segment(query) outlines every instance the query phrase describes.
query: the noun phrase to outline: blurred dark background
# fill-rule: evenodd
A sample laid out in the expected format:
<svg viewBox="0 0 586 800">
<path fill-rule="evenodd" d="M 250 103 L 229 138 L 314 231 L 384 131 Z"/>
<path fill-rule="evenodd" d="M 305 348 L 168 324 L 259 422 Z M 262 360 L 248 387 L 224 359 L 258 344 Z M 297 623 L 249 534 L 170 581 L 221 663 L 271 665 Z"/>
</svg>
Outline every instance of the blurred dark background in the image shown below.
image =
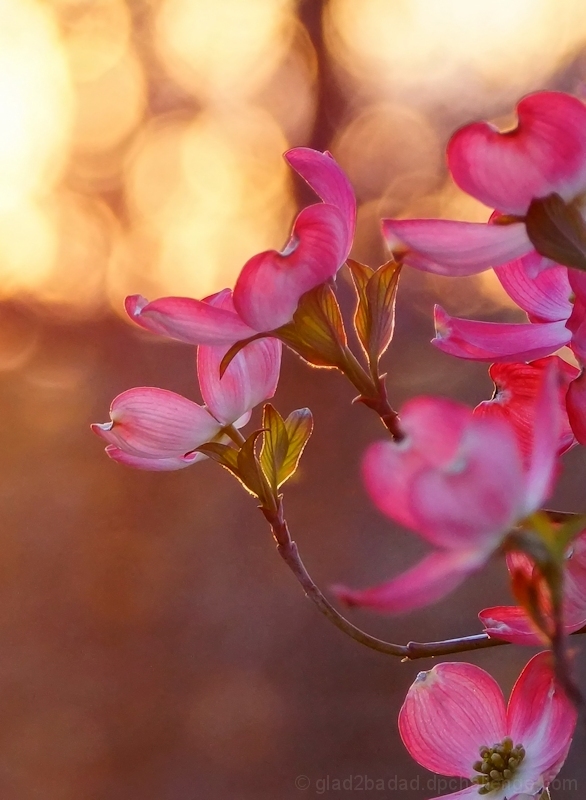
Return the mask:
<svg viewBox="0 0 586 800">
<path fill-rule="evenodd" d="M 282 246 L 298 204 L 310 199 L 287 172 L 280 155 L 291 145 L 330 148 L 353 180 L 361 206 L 354 256 L 375 265 L 385 258 L 377 222 L 382 215 L 433 215 L 485 221 L 489 210 L 455 190 L 446 173 L 442 151 L 452 129 L 478 116 L 509 122 L 516 99 L 528 91 L 553 87 L 582 95 L 586 69 L 586 8 L 581 0 L 337 0 L 296 3 L 291 0 L 46 0 L 3 0 L 0 30 L 0 402 L 3 424 L 0 584 L 0 795 L 4 800 L 296 800 L 303 797 L 405 797 L 421 800 L 444 792 L 405 752 L 395 722 L 406 690 L 425 662 L 403 664 L 348 641 L 316 613 L 279 558 L 256 505 L 223 470 L 208 462 L 171 475 L 136 472 L 109 462 L 88 424 L 107 420 L 111 398 L 134 385 L 159 385 L 197 399 L 193 349 L 143 333 L 122 318 L 125 293 L 204 295 L 230 284 L 247 258 L 264 248 Z M 425 547 L 370 508 L 358 476 L 360 454 L 383 430 L 367 409 L 351 406 L 353 391 L 333 372 L 312 370 L 287 354 L 275 403 L 282 412 L 309 405 L 317 423 L 297 478 L 286 489 L 289 523 L 310 571 L 322 588 L 336 582 L 367 586 L 413 564 Z M 485 366 L 452 360 L 430 347 L 432 304 L 439 300 L 452 312 L 488 319 L 520 319 L 490 274 L 456 282 L 405 272 L 400 287 L 396 338 L 385 361 L 393 404 L 427 391 L 478 402 L 492 394 Z M 370 631 L 398 642 L 444 638 L 480 631 L 476 611 L 508 600 L 504 565 L 496 563 L 438 606 L 393 620 L 355 611 L 351 616 Z M 468 657 L 496 676 L 507 693 L 531 652 L 513 646 Z M 555 506 L 584 511 L 584 451 L 569 453 Z M 583 799 L 586 776 L 582 728 L 560 777 L 579 781 L 551 793 L 554 798 Z M 577 668 L 586 687 L 584 645 L 576 640 Z M 345 308 L 351 310 L 350 288 L 341 277 Z"/>
</svg>

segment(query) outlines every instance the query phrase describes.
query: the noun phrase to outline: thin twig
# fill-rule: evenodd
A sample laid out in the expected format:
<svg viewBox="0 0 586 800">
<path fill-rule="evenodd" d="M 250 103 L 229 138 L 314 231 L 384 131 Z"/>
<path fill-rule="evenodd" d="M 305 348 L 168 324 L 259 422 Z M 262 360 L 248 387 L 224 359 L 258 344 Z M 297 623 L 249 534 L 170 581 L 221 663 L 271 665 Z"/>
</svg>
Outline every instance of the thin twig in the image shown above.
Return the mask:
<svg viewBox="0 0 586 800">
<path fill-rule="evenodd" d="M 410 642 L 405 645 L 384 641 L 365 632 L 346 619 L 326 598 L 310 576 L 301 558 L 296 544 L 291 538 L 287 523 L 283 516 L 282 501 L 280 503 L 276 514 L 266 509 L 260 508 L 271 526 L 273 535 L 277 543 L 277 550 L 284 561 L 289 567 L 303 588 L 306 595 L 327 619 L 346 635 L 363 645 L 378 652 L 400 658 L 404 661 L 410 661 L 508 645 L 508 642 L 491 637 L 485 633 L 432 642 Z M 576 635 L 586 633 L 586 626 L 575 632 Z"/>
</svg>

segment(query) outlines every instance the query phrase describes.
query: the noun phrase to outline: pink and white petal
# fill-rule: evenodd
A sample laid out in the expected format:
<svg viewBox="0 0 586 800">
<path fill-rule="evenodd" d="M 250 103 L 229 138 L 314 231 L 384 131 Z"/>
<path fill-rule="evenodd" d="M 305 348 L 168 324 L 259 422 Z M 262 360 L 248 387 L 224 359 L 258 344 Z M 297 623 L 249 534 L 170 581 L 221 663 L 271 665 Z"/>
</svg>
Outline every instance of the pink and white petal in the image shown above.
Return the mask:
<svg viewBox="0 0 586 800">
<path fill-rule="evenodd" d="M 257 332 L 245 324 L 236 312 L 217 307 L 205 301 L 180 297 L 168 297 L 149 302 L 139 295 L 126 297 L 125 305 L 128 315 L 139 325 L 149 331 L 191 344 L 220 345 L 231 345 L 236 341 L 248 338 Z"/>
<path fill-rule="evenodd" d="M 232 424 L 258 404 L 272 397 L 276 390 L 279 378 L 281 358 L 281 342 L 273 338 L 266 338 L 252 342 L 240 351 L 230 363 L 223 376 L 220 379 L 220 365 L 228 347 L 199 346 L 197 356 L 197 370 L 202 397 L 206 406 L 217 420 L 225 424 Z"/>
<path fill-rule="evenodd" d="M 400 443 L 385 441 L 375 443 L 367 451 L 363 459 L 362 472 L 365 485 L 372 500 L 383 513 L 408 528 L 413 528 L 415 524 L 409 501 L 409 487 L 415 473 L 425 466 L 439 466 L 451 460 L 459 447 L 464 428 L 471 418 L 470 408 L 456 402 L 439 398 L 417 397 L 403 407 L 401 414 L 401 426 L 406 435 Z"/>
<path fill-rule="evenodd" d="M 151 458 L 134 456 L 127 453 L 114 445 L 108 445 L 105 449 L 106 454 L 113 460 L 126 466 L 143 470 L 152 471 L 174 471 L 188 467 L 197 462 L 208 458 L 201 453 L 194 452 L 179 456 L 160 458 Z"/>
<path fill-rule="evenodd" d="M 271 331 L 290 321 L 297 307 L 300 298 L 304 293 L 334 277 L 346 259 L 346 223 L 340 211 L 332 205 L 318 204 L 305 208 L 296 219 L 290 241 L 282 251 L 269 251 L 256 255 L 245 264 L 236 282 L 233 297 L 235 308 L 246 324 L 258 331 Z"/>
<path fill-rule="evenodd" d="M 533 445 L 529 467 L 526 476 L 526 491 L 524 507 L 524 513 L 529 514 L 541 507 L 552 491 L 554 482 L 557 476 L 559 442 L 562 431 L 562 411 L 559 400 L 558 377 L 557 367 L 553 361 L 548 366 L 543 375 L 540 388 L 535 401 L 533 436 Z"/>
<path fill-rule="evenodd" d="M 412 568 L 393 579 L 377 586 L 361 590 L 353 590 L 341 585 L 330 587 L 338 599 L 347 605 L 367 608 L 383 613 L 401 613 L 426 606 L 439 600 L 459 586 L 468 576 L 482 567 L 486 560 L 476 552 L 460 551 L 436 551 L 427 556 Z"/>
<path fill-rule="evenodd" d="M 531 646 L 540 646 L 544 644 L 544 640 L 522 607 L 515 606 L 500 606 L 484 609 L 477 615 L 484 626 L 485 631 L 490 637 L 516 644 Z"/>
<path fill-rule="evenodd" d="M 501 362 L 534 360 L 551 354 L 570 342 L 571 336 L 563 321 L 542 323 L 502 323 L 482 322 L 452 317 L 440 306 L 436 306 L 434 312 L 436 331 L 436 336 L 431 342 L 444 353 L 471 360 Z"/>
<path fill-rule="evenodd" d="M 113 444 L 133 456 L 160 458 L 184 455 L 217 436 L 221 428 L 220 423 L 204 408 L 173 392 L 153 387 L 140 387 L 123 392 L 113 400 L 110 411 L 111 423 L 92 425 L 92 430 L 109 444 Z"/>
<path fill-rule="evenodd" d="M 526 488 L 521 455 L 513 429 L 502 420 L 491 418 L 474 418 L 465 431 L 460 448 L 452 462 L 441 469 L 427 469 L 419 471 L 412 480 L 410 490 L 410 504 L 417 531 L 428 540 L 440 547 L 451 548 L 464 547 L 473 548 L 486 560 L 499 545 L 502 538 L 523 514 Z"/>
<path fill-rule="evenodd" d="M 537 786 L 539 780 L 545 772 L 550 781 L 560 768 L 566 755 L 574 733 L 577 717 L 576 709 L 557 683 L 554 674 L 552 656 L 548 650 L 533 657 L 525 667 L 514 686 L 507 709 L 508 733 L 516 744 L 523 744 L 527 754 L 518 777 L 528 782 L 534 781 Z"/>
<path fill-rule="evenodd" d="M 463 662 L 438 664 L 429 671 L 420 673 L 410 688 L 399 714 L 399 732 L 407 750 L 418 763 L 435 773 L 471 778 L 474 774 L 473 765 L 479 758 L 479 747 L 490 746 L 502 740 L 506 734 L 506 715 L 504 698 L 497 682 L 486 672 L 477 666 Z"/>
<path fill-rule="evenodd" d="M 284 156 L 288 163 L 305 181 L 320 198 L 323 202 L 337 207 L 341 212 L 346 223 L 347 237 L 344 248 L 346 254 L 344 260 L 350 251 L 355 228 L 356 212 L 356 199 L 351 185 L 347 177 L 329 152 L 322 153 L 309 148 L 300 147 L 289 150 Z"/>
<path fill-rule="evenodd" d="M 572 294 L 567 268 L 555 265 L 535 274 L 535 263 L 545 259 L 534 251 L 525 256 L 500 267 L 496 271 L 496 276 L 507 293 L 529 316 L 533 322 L 553 322 L 569 319 L 572 309 L 570 298 Z"/>
<path fill-rule="evenodd" d="M 472 123 L 457 131 L 450 140 L 447 150 L 449 168 L 456 183 L 466 192 L 487 205 L 508 214 L 524 215 L 533 199 L 542 198 L 556 192 L 568 201 L 586 189 L 586 108 L 577 98 L 559 92 L 539 92 L 523 98 L 517 106 L 518 124 L 515 129 L 502 132 L 487 122 Z"/>
<path fill-rule="evenodd" d="M 436 274 L 456 277 L 472 275 L 505 264 L 530 252 L 533 248 L 523 223 L 497 224 L 463 222 L 439 219 L 423 219 L 405 220 L 385 219 L 382 223 L 384 237 L 391 251 L 408 249 L 403 258 L 404 263 L 415 268 Z"/>
</svg>

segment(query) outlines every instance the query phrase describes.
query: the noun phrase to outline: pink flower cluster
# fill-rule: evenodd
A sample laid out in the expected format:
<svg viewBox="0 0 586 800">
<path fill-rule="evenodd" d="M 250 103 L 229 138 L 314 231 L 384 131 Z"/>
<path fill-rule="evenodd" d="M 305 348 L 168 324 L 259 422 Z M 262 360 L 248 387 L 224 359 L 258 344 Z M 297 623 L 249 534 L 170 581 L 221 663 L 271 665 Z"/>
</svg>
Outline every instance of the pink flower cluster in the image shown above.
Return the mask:
<svg viewBox="0 0 586 800">
<path fill-rule="evenodd" d="M 147 330 L 198 346 L 197 370 L 203 406 L 166 390 L 149 387 L 131 389 L 115 398 L 110 409 L 110 423 L 92 425 L 93 431 L 108 443 L 106 451 L 111 458 L 127 465 L 149 470 L 176 470 L 190 465 L 205 457 L 195 450 L 205 443 L 222 439 L 228 426 L 241 427 L 247 423 L 255 406 L 272 397 L 276 389 L 280 370 L 281 342 L 270 337 L 251 342 L 234 358 L 220 379 L 220 364 L 225 354 L 235 342 L 272 330 L 290 321 L 302 294 L 334 277 L 347 258 L 353 239 L 356 214 L 355 198 L 347 178 L 330 155 L 298 147 L 285 155 L 288 162 L 323 201 L 303 209 L 295 221 L 289 242 L 282 251 L 268 251 L 253 257 L 243 267 L 233 291 L 227 289 L 203 300 L 171 296 L 150 302 L 138 295 L 127 298 L 126 308 L 132 319 Z"/>
<path fill-rule="evenodd" d="M 398 577 L 364 590 L 334 587 L 342 601 L 388 613 L 408 611 L 438 601 L 486 563 L 515 529 L 527 524 L 551 496 L 563 453 L 577 442 L 586 445 L 586 273 L 577 268 L 586 254 L 586 226 L 581 222 L 586 203 L 586 107 L 573 96 L 545 91 L 525 97 L 518 105 L 518 127 L 505 133 L 483 122 L 459 129 L 448 145 L 448 165 L 458 186 L 494 210 L 487 224 L 432 220 L 384 220 L 383 228 L 388 244 L 404 265 L 448 276 L 472 275 L 493 266 L 504 289 L 527 315 L 526 323 L 508 324 L 456 319 L 437 307 L 435 346 L 456 357 L 490 362 L 496 395 L 474 409 L 444 398 L 418 397 L 406 403 L 400 415 L 400 436 L 372 445 L 365 454 L 362 471 L 365 485 L 374 504 L 391 519 L 423 538 L 432 549 L 419 563 Z M 209 442 L 241 441 L 237 429 L 247 424 L 253 408 L 276 393 L 282 349 L 277 330 L 291 321 L 304 294 L 334 279 L 350 253 L 356 220 L 356 201 L 347 178 L 329 154 L 296 147 L 284 157 L 321 199 L 299 212 L 285 248 L 256 255 L 244 265 L 234 287 L 202 300 L 169 296 L 150 302 L 138 295 L 127 298 L 126 309 L 133 320 L 147 330 L 197 346 L 197 370 L 203 406 L 163 389 L 145 387 L 126 390 L 111 403 L 110 422 L 91 426 L 106 443 L 108 456 L 129 466 L 153 470 L 177 470 L 206 457 L 197 449 Z M 482 669 L 465 663 L 444 663 L 420 674 L 407 695 L 398 723 L 407 749 L 419 763 L 438 773 L 470 779 L 471 785 L 451 797 L 489 795 L 494 800 L 511 800 L 541 796 L 566 759 L 577 715 L 556 679 L 548 652 L 531 659 L 515 685 L 507 708 L 497 683 Z M 359 300 L 356 323 L 361 342 L 375 326 L 392 332 L 393 291 L 368 268 L 356 264 L 355 279 Z M 586 624 L 586 530 L 565 549 L 563 633 L 572 633 Z M 490 636 L 521 644 L 537 644 L 546 638 L 526 609 L 502 606 L 481 611 L 480 618 Z M 534 587 L 542 608 L 553 618 L 548 586 L 535 562 L 523 552 L 506 555 L 511 574 Z M 344 329 L 330 307 L 317 327 L 317 345 L 322 334 L 347 353 Z M 535 214 L 557 209 L 544 236 L 535 238 Z M 251 340 L 237 353 L 220 378 L 220 363 L 235 343 Z M 556 354 L 562 347 L 570 350 L 577 367 Z M 383 302 L 388 302 L 388 316 L 381 323 Z M 551 252 L 560 253 L 560 263 L 551 259 Z"/>
</svg>

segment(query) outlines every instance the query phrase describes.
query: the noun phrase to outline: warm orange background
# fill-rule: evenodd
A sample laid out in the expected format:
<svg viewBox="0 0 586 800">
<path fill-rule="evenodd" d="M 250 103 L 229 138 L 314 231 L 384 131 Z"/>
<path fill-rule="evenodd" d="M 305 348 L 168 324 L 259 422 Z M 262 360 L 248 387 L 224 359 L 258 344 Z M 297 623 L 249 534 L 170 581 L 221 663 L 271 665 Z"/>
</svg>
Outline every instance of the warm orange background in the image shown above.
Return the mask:
<svg viewBox="0 0 586 800">
<path fill-rule="evenodd" d="M 353 180 L 361 207 L 354 255 L 375 265 L 385 258 L 377 222 L 382 215 L 431 215 L 485 220 L 489 210 L 455 190 L 446 173 L 442 152 L 452 129 L 478 116 L 509 123 L 517 97 L 543 87 L 586 95 L 586 7 L 582 0 L 210 0 L 0 0 L 0 405 L 3 423 L 0 574 L 0 799 L 5 800 L 287 800 L 319 796 L 318 780 L 364 776 L 383 781 L 419 778 L 419 790 L 322 792 L 325 797 L 431 797 L 427 774 L 405 755 L 395 728 L 401 699 L 422 664 L 402 664 L 347 641 L 312 609 L 278 557 L 254 503 L 227 474 L 209 462 L 173 475 L 134 472 L 109 462 L 87 426 L 106 419 L 111 397 L 132 385 L 159 385 L 197 398 L 192 349 L 142 333 L 124 320 L 121 308 L 125 293 L 203 295 L 231 284 L 245 260 L 260 250 L 283 245 L 296 207 L 311 199 L 287 171 L 280 154 L 292 145 L 330 148 Z M 411 564 L 424 547 L 371 509 L 358 479 L 359 454 L 383 431 L 366 409 L 351 407 L 352 390 L 334 373 L 312 371 L 287 356 L 276 403 L 283 413 L 307 404 L 315 413 L 316 428 L 297 480 L 285 493 L 291 526 L 310 570 L 324 587 L 335 581 L 365 586 Z M 453 312 L 489 319 L 521 319 L 489 274 L 456 282 L 405 273 L 399 295 L 397 336 L 386 363 L 395 405 L 420 392 L 442 392 L 475 403 L 491 394 L 485 366 L 451 360 L 430 348 L 432 304 L 439 299 Z M 396 620 L 354 614 L 367 629 L 400 642 L 477 632 L 476 611 L 508 598 L 503 565 L 497 564 L 436 608 Z M 557 506 L 584 510 L 585 454 L 575 450 L 568 457 Z M 509 687 L 530 652 L 511 648 L 472 656 Z M 554 798 L 584 798 L 583 731 L 561 776 L 579 779 L 579 789 L 554 792 Z M 307 792 L 294 788 L 298 774 L 312 781 Z M 346 280 L 341 279 L 347 310 L 351 300 Z M 584 655 L 577 659 L 586 688 Z"/>
</svg>

